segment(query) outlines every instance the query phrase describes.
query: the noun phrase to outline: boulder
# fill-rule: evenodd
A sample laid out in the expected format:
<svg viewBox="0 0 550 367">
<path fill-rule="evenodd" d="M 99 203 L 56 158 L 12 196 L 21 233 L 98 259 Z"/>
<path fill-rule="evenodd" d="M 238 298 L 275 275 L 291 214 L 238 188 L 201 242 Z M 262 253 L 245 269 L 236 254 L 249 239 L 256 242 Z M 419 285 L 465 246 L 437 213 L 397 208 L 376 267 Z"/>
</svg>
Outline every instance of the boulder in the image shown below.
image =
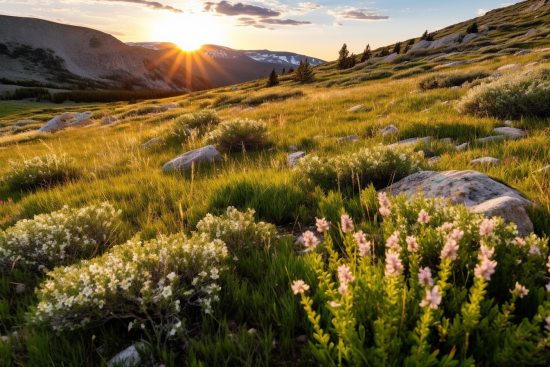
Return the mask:
<svg viewBox="0 0 550 367">
<path fill-rule="evenodd" d="M 399 129 L 393 125 L 388 125 L 390 126 L 385 127 L 381 132 L 383 135 L 395 133 L 398 133 L 399 131 Z"/>
<path fill-rule="evenodd" d="M 512 126 L 513 122 L 514 121 L 509 120 L 505 120 L 507 121 L 504 121 L 504 124 L 508 126 Z"/>
<path fill-rule="evenodd" d="M 306 153 L 302 151 L 297 151 L 299 152 L 289 153 L 288 156 L 289 167 L 292 168 L 297 164 L 300 159 L 306 156 Z"/>
<path fill-rule="evenodd" d="M 362 105 L 359 105 L 352 107 L 347 110 L 347 112 L 353 112 L 357 111 L 362 110 L 365 106 L 361 104 Z"/>
<path fill-rule="evenodd" d="M 475 159 L 470 162 L 472 164 L 478 164 L 495 165 L 495 166 L 500 164 L 500 160 L 492 157 L 484 157 L 476 159 Z"/>
<path fill-rule="evenodd" d="M 493 130 L 495 133 L 508 136 L 513 139 L 517 139 L 522 138 L 527 136 L 527 133 L 522 130 L 516 128 L 508 127 L 498 127 Z"/>
<path fill-rule="evenodd" d="M 480 35 L 476 33 L 469 33 L 471 34 L 467 34 L 462 40 L 461 44 L 466 44 L 470 42 L 474 39 L 478 37 Z"/>
<path fill-rule="evenodd" d="M 397 59 L 398 54 L 396 53 L 392 53 L 392 54 L 386 57 L 383 61 L 387 62 L 391 62 L 395 60 L 396 57 Z"/>
<path fill-rule="evenodd" d="M 417 50 L 424 49 L 426 49 L 434 42 L 432 41 L 421 40 L 412 47 L 407 53 Z"/>
<path fill-rule="evenodd" d="M 522 237 L 529 236 L 534 230 L 534 226 L 527 213 L 523 202 L 515 197 L 505 196 L 501 196 L 484 202 L 472 207 L 471 210 L 476 213 L 481 213 L 488 217 L 495 217 L 497 216 L 503 218 L 508 223 L 515 223 L 518 231 Z"/>
<path fill-rule="evenodd" d="M 87 111 L 89 112 L 77 113 L 73 113 L 74 119 L 74 121 L 70 123 L 71 128 L 72 127 L 79 127 L 86 126 L 92 124 L 92 122 L 90 118 L 92 114 L 92 112 Z"/>
<path fill-rule="evenodd" d="M 515 56 L 521 56 L 529 54 L 533 51 L 529 50 L 523 50 L 521 51 L 520 51 L 516 53 L 515 52 Z"/>
<path fill-rule="evenodd" d="M 113 123 L 118 121 L 118 118 L 114 116 L 105 116 L 102 120 L 102 124 L 104 125 Z"/>
<path fill-rule="evenodd" d="M 464 143 L 462 144 L 461 144 L 455 147 L 457 151 L 461 151 L 467 149 L 468 149 L 469 145 L 469 143 Z"/>
<path fill-rule="evenodd" d="M 550 165 L 547 166 L 537 171 L 540 172 L 550 172 Z"/>
<path fill-rule="evenodd" d="M 230 89 L 233 91 L 234 91 L 238 90 L 238 86 L 234 86 Z"/>
<path fill-rule="evenodd" d="M 73 114 L 68 112 L 61 115 L 57 116 L 52 119 L 38 130 L 40 132 L 53 132 L 57 131 L 62 130 L 69 126 L 75 119 Z"/>
<path fill-rule="evenodd" d="M 141 358 L 135 346 L 133 345 L 123 351 L 114 356 L 109 362 L 108 365 L 111 366 L 115 365 L 122 367 L 133 367 L 138 366 L 141 362 Z"/>
<path fill-rule="evenodd" d="M 535 28 L 533 28 L 529 30 L 524 36 L 524 37 L 528 37 L 533 35 L 538 32 L 537 31 Z"/>
<path fill-rule="evenodd" d="M 498 135 L 494 136 L 491 136 L 483 138 L 477 139 L 476 140 L 477 143 L 488 143 L 488 142 L 500 140 L 505 138 L 505 136 L 503 135 Z"/>
<path fill-rule="evenodd" d="M 431 49 L 437 48 L 437 47 L 453 45 L 456 43 L 458 43 L 463 34 L 460 33 L 456 33 L 449 35 L 442 38 L 434 41 L 430 44 L 428 48 Z"/>
<path fill-rule="evenodd" d="M 155 145 L 157 145 L 163 142 L 163 138 L 159 137 L 155 138 L 154 138 L 141 145 L 142 147 L 146 149 Z"/>
<path fill-rule="evenodd" d="M 338 144 L 339 143 L 350 142 L 356 142 L 358 139 L 358 137 L 354 135 L 349 136 L 343 137 L 337 139 Z"/>
<path fill-rule="evenodd" d="M 522 68 L 522 65 L 520 64 L 507 64 L 509 65 L 505 65 L 498 68 L 497 70 L 500 71 L 512 69 L 518 69 Z"/>
<path fill-rule="evenodd" d="M 173 103 L 168 103 L 170 104 L 167 104 L 160 106 L 160 108 L 165 109 L 173 109 L 178 107 L 177 104 Z"/>
<path fill-rule="evenodd" d="M 408 145 L 415 145 L 423 140 L 427 145 L 431 139 L 429 137 L 425 137 L 423 138 L 412 138 L 401 141 L 398 142 L 390 145 L 387 147 L 407 146 Z"/>
<path fill-rule="evenodd" d="M 211 145 L 205 147 L 191 151 L 185 153 L 179 156 L 167 163 L 162 167 L 163 172 L 166 172 L 174 170 L 187 170 L 192 168 L 193 164 L 197 165 L 203 163 L 221 160 L 221 157 L 215 147 Z"/>
</svg>

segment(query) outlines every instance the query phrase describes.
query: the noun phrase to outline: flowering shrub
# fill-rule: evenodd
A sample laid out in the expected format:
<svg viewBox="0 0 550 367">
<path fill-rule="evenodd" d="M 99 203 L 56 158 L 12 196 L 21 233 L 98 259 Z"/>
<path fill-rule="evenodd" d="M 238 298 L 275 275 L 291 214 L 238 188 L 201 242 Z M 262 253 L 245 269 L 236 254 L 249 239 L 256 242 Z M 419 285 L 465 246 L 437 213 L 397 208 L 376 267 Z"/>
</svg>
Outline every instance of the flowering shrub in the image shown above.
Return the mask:
<svg viewBox="0 0 550 367">
<path fill-rule="evenodd" d="M 499 218 L 488 219 L 461 206 L 452 206 L 440 199 L 425 199 L 418 196 L 409 201 L 405 196 L 391 198 L 379 193 L 379 209 L 384 218 L 381 237 L 356 230 L 351 218 L 344 214 L 340 225 L 344 246 L 339 253 L 321 218 L 317 227 L 325 233 L 325 242 L 317 245 L 306 260 L 315 274 L 318 284 L 308 284 L 302 280 L 294 281 L 291 287 L 294 293 L 301 295 L 301 302 L 313 327 L 314 342 L 309 346 L 319 364 L 328 366 L 345 365 L 404 365 L 411 366 L 502 365 L 506 364 L 531 365 L 547 365 L 550 361 L 546 350 L 550 345 L 550 285 L 545 281 L 550 267 L 547 240 L 533 235 L 527 238 L 520 238 L 514 224 L 507 225 Z"/>
<path fill-rule="evenodd" d="M 540 68 L 529 73 L 513 73 L 499 78 L 492 82 L 473 87 L 457 106 L 458 112 L 484 116 L 492 116 L 502 118 L 518 118 L 525 116 L 546 117 L 550 116 L 550 69 Z"/>
<path fill-rule="evenodd" d="M 231 248 L 236 248 L 250 243 L 254 245 L 264 244 L 269 245 L 276 233 L 275 225 L 263 222 L 256 223 L 254 216 L 255 212 L 254 209 L 249 209 L 244 213 L 230 206 L 224 215 L 215 217 L 209 214 L 196 225 L 199 233 L 206 233 L 212 238 L 220 239 L 224 242 Z"/>
<path fill-rule="evenodd" d="M 30 322 L 48 324 L 55 330 L 74 329 L 89 325 L 99 325 L 113 318 L 133 318 L 128 328 L 139 327 L 144 328 L 149 316 L 163 319 L 165 324 L 172 324 L 170 334 L 174 335 L 182 326 L 180 316 L 184 308 L 190 305 L 200 306 L 207 313 L 211 312 L 211 304 L 219 299 L 218 293 L 221 287 L 217 284 L 220 272 L 224 269 L 223 262 L 228 254 L 225 244 L 220 240 L 211 240 L 207 234 L 196 234 L 189 238 L 179 234 L 166 237 L 162 236 L 144 243 L 136 239 L 130 240 L 125 244 L 113 247 L 111 251 L 98 258 L 67 267 L 59 267 L 48 273 L 49 279 L 43 283 L 37 291 L 39 302 L 31 317 Z"/>
<path fill-rule="evenodd" d="M 6 184 L 9 189 L 14 190 L 23 190 L 33 189 L 37 187 L 50 187 L 56 184 L 70 180 L 79 176 L 79 170 L 75 167 L 73 159 L 64 154 L 58 156 L 54 154 L 50 154 L 20 162 L 16 161 L 9 161 L 8 173 L 4 174 L 0 179 Z"/>
<path fill-rule="evenodd" d="M 258 148 L 265 145 L 267 143 L 268 131 L 267 125 L 265 123 L 247 119 L 236 119 L 229 121 L 225 121 L 219 124 L 216 129 L 206 134 L 204 139 L 206 144 L 211 144 L 222 150 L 231 151 L 254 148 Z"/>
<path fill-rule="evenodd" d="M 387 185 L 393 177 L 396 181 L 418 170 L 418 161 L 414 161 L 410 152 L 406 151 L 401 152 L 387 147 L 364 148 L 353 154 L 344 154 L 327 158 L 309 155 L 301 159 L 296 167 L 296 171 L 323 188 L 330 189 L 338 185 L 349 186 L 359 184 L 363 187 L 371 183 L 378 187 Z"/>
<path fill-rule="evenodd" d="M 103 251 L 113 242 L 120 212 L 115 210 L 108 202 L 103 204 L 77 209 L 71 209 L 66 206 L 61 210 L 48 214 L 37 215 L 31 220 L 21 220 L 4 232 L 0 230 L 0 258 L 12 261 L 16 261 L 33 266 L 37 266 L 42 270 L 50 269 L 55 266 L 71 264 L 81 258 L 88 259 Z"/>
</svg>

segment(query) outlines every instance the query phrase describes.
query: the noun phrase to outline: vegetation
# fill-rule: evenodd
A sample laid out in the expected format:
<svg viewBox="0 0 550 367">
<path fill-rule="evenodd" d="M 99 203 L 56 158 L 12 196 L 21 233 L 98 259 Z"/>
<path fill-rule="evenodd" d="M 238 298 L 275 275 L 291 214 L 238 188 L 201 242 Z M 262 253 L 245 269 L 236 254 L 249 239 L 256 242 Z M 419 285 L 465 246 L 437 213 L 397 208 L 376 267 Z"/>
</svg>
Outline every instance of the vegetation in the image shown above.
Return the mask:
<svg viewBox="0 0 550 367">
<path fill-rule="evenodd" d="M 368 61 L 372 56 L 370 45 L 371 44 L 368 44 L 365 49 L 362 55 L 360 62 L 362 63 Z"/>
<path fill-rule="evenodd" d="M 257 149 L 267 144 L 268 129 L 265 123 L 247 119 L 235 119 L 230 121 L 224 121 L 218 125 L 216 129 L 206 134 L 204 141 L 206 145 L 213 145 L 217 148 L 224 151 L 236 151 L 248 149 Z"/>
<path fill-rule="evenodd" d="M 438 88 L 450 88 L 454 86 L 460 86 L 466 82 L 471 83 L 471 82 L 489 77 L 491 74 L 485 71 L 472 70 L 474 71 L 466 71 L 445 73 L 441 73 L 433 74 L 421 80 L 419 84 L 419 87 L 426 90 Z"/>
<path fill-rule="evenodd" d="M 270 74 L 268 78 L 267 86 L 270 87 L 274 86 L 279 84 L 278 76 L 274 68 Z"/>
<path fill-rule="evenodd" d="M 303 84 L 305 83 L 312 82 L 314 79 L 315 73 L 312 68 L 307 59 L 299 61 L 301 62 L 298 68 L 294 74 L 293 72 L 293 80 L 297 82 L 299 82 Z"/>
</svg>

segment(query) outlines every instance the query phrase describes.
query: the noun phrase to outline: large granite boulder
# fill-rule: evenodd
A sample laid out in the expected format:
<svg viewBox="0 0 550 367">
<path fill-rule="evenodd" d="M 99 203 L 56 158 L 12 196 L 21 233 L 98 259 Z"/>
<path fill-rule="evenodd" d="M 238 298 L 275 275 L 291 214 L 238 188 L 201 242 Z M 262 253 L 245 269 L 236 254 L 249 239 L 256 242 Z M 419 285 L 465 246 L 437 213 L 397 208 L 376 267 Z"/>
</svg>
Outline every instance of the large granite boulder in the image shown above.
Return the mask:
<svg viewBox="0 0 550 367">
<path fill-rule="evenodd" d="M 299 152 L 289 153 L 288 156 L 289 167 L 292 168 L 298 164 L 299 160 L 307 155 L 302 151 L 297 151 Z"/>
<path fill-rule="evenodd" d="M 193 164 L 197 165 L 198 164 L 222 160 L 220 155 L 214 146 L 209 145 L 202 148 L 187 152 L 179 156 L 167 163 L 162 167 L 163 172 L 166 172 L 174 170 L 179 170 L 184 171 L 192 168 Z"/>
<path fill-rule="evenodd" d="M 518 69 L 522 68 L 522 65 L 520 64 L 507 64 L 509 65 L 505 65 L 498 68 L 497 70 L 500 71 L 514 69 Z"/>
<path fill-rule="evenodd" d="M 443 46 L 448 46 L 452 45 L 457 44 L 462 36 L 462 34 L 460 33 L 455 33 L 450 35 L 449 35 L 437 40 L 433 41 L 429 47 L 427 47 L 431 49 Z"/>
<path fill-rule="evenodd" d="M 472 211 L 476 213 L 481 213 L 488 217 L 493 217 L 497 216 L 502 218 L 509 222 L 515 223 L 520 234 L 524 237 L 530 235 L 534 230 L 533 224 L 528 215 L 522 202 L 516 198 L 506 196 L 502 196 L 482 203 L 471 208 Z"/>
<path fill-rule="evenodd" d="M 480 35 L 476 33 L 469 33 L 471 34 L 467 34 L 462 40 L 461 44 L 466 44 L 470 42 L 474 39 L 478 37 Z"/>
<path fill-rule="evenodd" d="M 398 54 L 396 53 L 392 53 L 392 54 L 386 57 L 383 61 L 387 62 L 391 62 L 395 60 L 396 57 L 397 59 Z"/>
<path fill-rule="evenodd" d="M 69 126 L 75 119 L 73 114 L 68 112 L 61 115 L 57 116 L 52 119 L 38 130 L 40 132 L 53 132 L 57 131 L 62 130 Z"/>
<path fill-rule="evenodd" d="M 408 53 L 416 50 L 425 49 L 429 47 L 432 43 L 432 41 L 421 40 L 412 47 L 408 52 Z"/>
<path fill-rule="evenodd" d="M 75 120 L 71 122 L 69 126 L 74 127 L 79 127 L 86 126 L 92 124 L 91 118 L 92 112 L 87 111 L 89 112 L 77 113 L 73 113 L 74 119 Z"/>
<path fill-rule="evenodd" d="M 527 133 L 524 131 L 516 128 L 508 127 L 498 127 L 493 130 L 495 133 L 508 136 L 513 139 L 517 139 L 522 138 L 527 136 Z"/>
</svg>

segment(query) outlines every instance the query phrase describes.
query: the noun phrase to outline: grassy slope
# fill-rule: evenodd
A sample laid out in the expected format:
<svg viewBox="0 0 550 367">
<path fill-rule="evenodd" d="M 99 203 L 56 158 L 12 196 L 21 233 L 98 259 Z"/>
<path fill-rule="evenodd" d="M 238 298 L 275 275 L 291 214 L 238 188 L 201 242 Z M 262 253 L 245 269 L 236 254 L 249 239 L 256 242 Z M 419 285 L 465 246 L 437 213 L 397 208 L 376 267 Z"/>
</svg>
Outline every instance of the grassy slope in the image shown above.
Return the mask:
<svg viewBox="0 0 550 367">
<path fill-rule="evenodd" d="M 458 115 L 452 104 L 466 94 L 466 90 L 438 89 L 411 95 L 426 72 L 401 79 L 386 79 L 362 82 L 351 79 L 327 88 L 325 82 L 381 70 L 396 74 L 408 71 L 392 70 L 397 63 L 368 65 L 362 70 L 338 72 L 332 63 L 317 68 L 317 83 L 299 86 L 288 80 L 269 90 L 263 87 L 265 81 L 244 83 L 237 92 L 225 88 L 164 100 L 146 102 L 136 106 L 118 103 L 100 106 L 47 108 L 14 114 L 0 120 L 2 126 L 30 117 L 43 121 L 69 110 L 93 110 L 96 120 L 107 114 L 122 117 L 126 112 L 146 105 L 176 102 L 183 107 L 160 114 L 124 118 L 117 127 L 101 128 L 98 123 L 87 128 L 70 129 L 54 134 L 40 135 L 33 131 L 0 137 L 0 162 L 51 153 L 72 155 L 86 172 L 85 177 L 57 188 L 29 193 L 0 190 L 0 201 L 11 197 L 14 202 L 0 206 L 0 228 L 6 228 L 20 219 L 56 210 L 65 205 L 79 207 L 100 201 L 109 201 L 123 210 L 122 240 L 139 233 L 143 239 L 152 238 L 157 233 L 189 232 L 207 212 L 219 213 L 229 204 L 242 209 L 249 205 L 257 209 L 258 217 L 287 227 L 310 225 L 314 216 L 320 215 L 318 204 L 324 195 L 311 187 L 306 193 L 298 189 L 298 178 L 287 166 L 286 152 L 292 143 L 304 151 L 325 155 L 356 151 L 360 148 L 415 137 L 451 138 L 458 144 L 491 135 L 492 128 L 505 125 L 497 119 Z M 177 353 L 177 363 L 173 364 L 170 357 L 160 358 L 168 365 L 203 360 L 208 365 L 219 365 L 220 361 L 229 361 L 229 365 L 284 363 L 288 365 L 307 365 L 309 356 L 300 354 L 301 346 L 292 339 L 308 331 L 307 321 L 298 316 L 298 306 L 289 291 L 290 279 L 304 277 L 305 265 L 294 255 L 288 240 L 281 240 L 275 246 L 278 256 L 274 257 L 267 253 L 243 254 L 238 269 L 222 279 L 227 291 L 216 312 L 217 319 L 205 318 L 203 325 L 194 320 L 202 342 L 193 346 L 190 354 Z M 224 156 L 224 161 L 214 166 L 201 166 L 192 174 L 161 174 L 162 165 L 179 154 L 201 146 L 201 142 L 190 139 L 144 150 L 139 146 L 151 138 L 168 134 L 173 117 L 211 106 L 220 95 L 251 97 L 267 92 L 282 92 L 300 88 L 306 95 L 283 101 L 265 102 L 249 112 L 235 111 L 236 105 L 216 108 L 222 118 L 242 117 L 266 121 L 270 129 L 273 151 L 231 153 Z M 453 146 L 436 140 L 429 146 L 443 157 L 433 170 L 476 169 L 521 191 L 540 205 L 533 215 L 537 233 L 550 234 L 550 173 L 532 173 L 550 163 L 550 131 L 547 120 L 524 119 L 513 124 L 529 132 L 528 139 L 500 142 L 482 146 L 472 145 L 468 151 L 457 153 Z M 0 333 L 16 330 L 28 334 L 27 346 L 12 353 L 10 363 L 23 363 L 30 366 L 57 365 L 63 360 L 68 365 L 99 365 L 104 359 L 97 350 L 103 343 L 106 357 L 144 336 L 136 332 L 128 335 L 125 322 L 113 322 L 103 328 L 53 338 L 45 331 L 21 329 L 26 306 L 34 304 L 32 292 L 15 295 L 13 283 L 24 283 L 31 290 L 37 280 L 25 273 L 18 272 L 0 281 Z M 481 54 L 476 52 L 449 57 L 449 61 L 493 55 L 485 61 L 457 67 L 451 70 L 494 70 L 503 65 L 520 62 L 524 65 L 541 59 L 540 52 L 518 57 L 504 53 Z M 518 29 L 491 34 L 485 42 L 495 43 L 498 48 L 548 47 L 547 38 L 520 41 L 506 38 Z M 469 164 L 472 159 L 487 155 L 501 159 L 504 164 L 494 167 L 475 167 Z M 358 207 L 358 192 L 346 192 L 344 199 L 349 211 Z M 397 126 L 401 133 L 384 138 L 376 132 L 389 124 Z M 354 134 L 361 138 L 356 144 L 337 144 L 335 138 Z M 238 334 L 244 348 L 235 351 L 227 336 L 229 332 Z M 419 56 L 410 62 L 416 66 L 441 64 Z M 346 113 L 347 108 L 363 103 L 370 111 Z M 252 327 L 259 331 L 257 339 L 252 340 L 245 331 Z M 490 12 L 487 17 L 491 22 L 508 17 Z M 516 23 L 532 20 L 535 14 L 513 18 Z M 550 19 L 544 14 L 535 21 L 542 23 Z M 94 343 L 90 343 L 92 333 L 98 337 Z M 277 341 L 275 349 L 271 349 L 273 339 Z M 438 99 L 450 104 L 435 104 Z M 0 349 L 6 359 L 8 351 Z M 521 32 L 533 26 L 520 27 Z M 431 108 L 429 113 L 419 112 Z M 265 267 L 256 266 L 260 261 Z"/>
</svg>

